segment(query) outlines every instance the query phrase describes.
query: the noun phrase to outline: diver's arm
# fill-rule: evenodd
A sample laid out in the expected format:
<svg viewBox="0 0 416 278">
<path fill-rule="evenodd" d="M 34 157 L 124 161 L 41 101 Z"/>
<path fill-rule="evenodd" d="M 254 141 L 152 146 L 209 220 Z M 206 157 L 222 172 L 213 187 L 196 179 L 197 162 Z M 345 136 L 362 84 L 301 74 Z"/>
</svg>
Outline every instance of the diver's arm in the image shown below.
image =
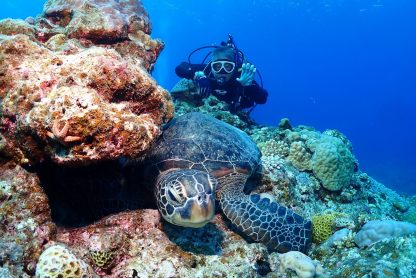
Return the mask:
<svg viewBox="0 0 416 278">
<path fill-rule="evenodd" d="M 175 69 L 175 74 L 176 72 L 177 76 L 181 78 L 192 79 L 194 78 L 195 72 L 199 71 L 203 71 L 206 66 L 205 64 L 190 64 L 187 62 L 182 62 L 182 63 L 178 65 Z"/>
<path fill-rule="evenodd" d="M 257 82 L 253 81 L 253 82 L 251 85 L 247 86 L 244 87 L 244 95 L 249 98 L 253 100 L 254 102 L 258 104 L 262 104 L 266 103 L 268 96 L 268 92 L 264 89 L 259 86 Z"/>
</svg>

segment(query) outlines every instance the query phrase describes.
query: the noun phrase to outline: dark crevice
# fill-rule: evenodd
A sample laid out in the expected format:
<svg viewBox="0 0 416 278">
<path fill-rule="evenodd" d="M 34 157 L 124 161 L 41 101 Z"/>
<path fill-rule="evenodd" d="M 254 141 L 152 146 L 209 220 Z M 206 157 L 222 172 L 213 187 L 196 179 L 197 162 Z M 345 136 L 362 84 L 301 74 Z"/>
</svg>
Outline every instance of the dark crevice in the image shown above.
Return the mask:
<svg viewBox="0 0 416 278">
<path fill-rule="evenodd" d="M 124 169 L 122 164 L 117 161 L 109 161 L 81 167 L 75 167 L 61 166 L 51 162 L 45 162 L 36 169 L 42 185 L 48 197 L 53 221 L 59 226 L 68 227 L 78 227 L 90 224 L 108 215 L 123 211 L 130 210 L 150 208 L 156 208 L 153 199 L 153 195 L 141 181 L 143 180 L 138 175 L 138 170 L 129 171 Z"/>
<path fill-rule="evenodd" d="M 97 32 L 97 34 L 91 33 L 80 38 L 79 36 L 75 36 L 76 39 L 81 39 L 83 38 L 91 41 L 94 45 L 98 46 L 103 45 L 103 46 L 116 44 L 128 41 L 132 41 L 126 37 L 108 36 L 103 35 L 102 32 Z"/>
<path fill-rule="evenodd" d="M 73 12 L 69 10 L 64 10 L 62 11 L 49 13 L 45 15 L 46 18 L 54 24 L 62 27 L 66 27 L 70 22 L 71 21 L 73 16 Z"/>
<path fill-rule="evenodd" d="M 258 260 L 256 261 L 257 273 L 262 276 L 266 276 L 267 274 L 271 272 L 271 270 L 269 262 L 261 260 Z"/>
</svg>

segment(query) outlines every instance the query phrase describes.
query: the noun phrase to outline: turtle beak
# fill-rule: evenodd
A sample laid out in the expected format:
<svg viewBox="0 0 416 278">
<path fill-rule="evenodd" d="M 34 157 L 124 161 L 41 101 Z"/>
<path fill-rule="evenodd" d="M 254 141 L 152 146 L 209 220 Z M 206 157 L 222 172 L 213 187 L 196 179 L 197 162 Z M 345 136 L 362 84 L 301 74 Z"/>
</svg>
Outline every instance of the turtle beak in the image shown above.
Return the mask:
<svg viewBox="0 0 416 278">
<path fill-rule="evenodd" d="M 193 203 L 191 210 L 192 210 L 190 221 L 192 223 L 192 227 L 201 227 L 211 221 L 214 216 L 215 212 L 215 203 L 214 199 L 211 195 L 207 194 L 202 194 L 205 196 L 198 196 L 198 200 L 197 201 Z"/>
<path fill-rule="evenodd" d="M 206 224 L 212 220 L 215 214 L 215 198 L 213 194 L 199 194 L 198 197 L 190 202 L 190 206 L 186 209 L 190 211 L 186 218 L 182 215 L 183 216 L 176 215 L 173 220 L 175 225 L 176 224 L 181 226 L 197 228 L 203 227 Z"/>
</svg>

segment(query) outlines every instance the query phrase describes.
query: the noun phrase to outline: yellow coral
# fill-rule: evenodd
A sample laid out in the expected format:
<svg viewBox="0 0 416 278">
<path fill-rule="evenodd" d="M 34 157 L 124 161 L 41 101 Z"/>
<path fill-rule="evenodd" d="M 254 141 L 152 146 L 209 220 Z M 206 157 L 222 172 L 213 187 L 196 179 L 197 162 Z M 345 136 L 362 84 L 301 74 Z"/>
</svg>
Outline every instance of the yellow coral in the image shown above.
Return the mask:
<svg viewBox="0 0 416 278">
<path fill-rule="evenodd" d="M 95 265 L 99 267 L 104 269 L 109 267 L 112 263 L 115 256 L 114 252 L 108 251 L 109 252 L 96 250 L 94 251 L 90 251 L 90 255 Z"/>
<path fill-rule="evenodd" d="M 312 238 L 313 242 L 317 243 L 321 243 L 326 240 L 333 234 L 335 221 L 340 217 L 344 216 L 344 214 L 335 212 L 329 212 L 327 213 L 320 214 L 312 216 L 312 228 L 313 226 L 312 234 Z"/>
</svg>

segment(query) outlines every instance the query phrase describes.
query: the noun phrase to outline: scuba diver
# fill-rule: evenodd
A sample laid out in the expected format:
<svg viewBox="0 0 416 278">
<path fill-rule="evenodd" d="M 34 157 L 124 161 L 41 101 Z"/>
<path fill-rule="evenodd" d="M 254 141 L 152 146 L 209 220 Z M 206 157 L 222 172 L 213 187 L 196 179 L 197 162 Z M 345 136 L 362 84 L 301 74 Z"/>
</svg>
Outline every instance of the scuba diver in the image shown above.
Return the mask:
<svg viewBox="0 0 416 278">
<path fill-rule="evenodd" d="M 257 104 L 263 104 L 267 102 L 268 93 L 262 86 L 261 76 L 253 65 L 246 60 L 243 53 L 236 46 L 231 35 L 228 35 L 228 43 L 222 42 L 220 46 L 207 46 L 201 47 L 195 50 L 189 55 L 188 62 L 183 62 L 176 67 L 175 71 L 178 76 L 182 78 L 191 79 L 197 84 L 199 97 L 204 98 L 212 94 L 220 100 L 229 103 L 230 112 L 234 113 L 243 109 L 249 109 L 248 114 L 252 111 Z M 192 64 L 190 58 L 192 54 L 204 48 L 215 48 L 207 54 L 201 64 Z M 259 74 L 261 82 L 261 86 L 254 80 L 256 72 Z M 205 64 L 205 60 L 211 55 L 211 61 Z"/>
</svg>

